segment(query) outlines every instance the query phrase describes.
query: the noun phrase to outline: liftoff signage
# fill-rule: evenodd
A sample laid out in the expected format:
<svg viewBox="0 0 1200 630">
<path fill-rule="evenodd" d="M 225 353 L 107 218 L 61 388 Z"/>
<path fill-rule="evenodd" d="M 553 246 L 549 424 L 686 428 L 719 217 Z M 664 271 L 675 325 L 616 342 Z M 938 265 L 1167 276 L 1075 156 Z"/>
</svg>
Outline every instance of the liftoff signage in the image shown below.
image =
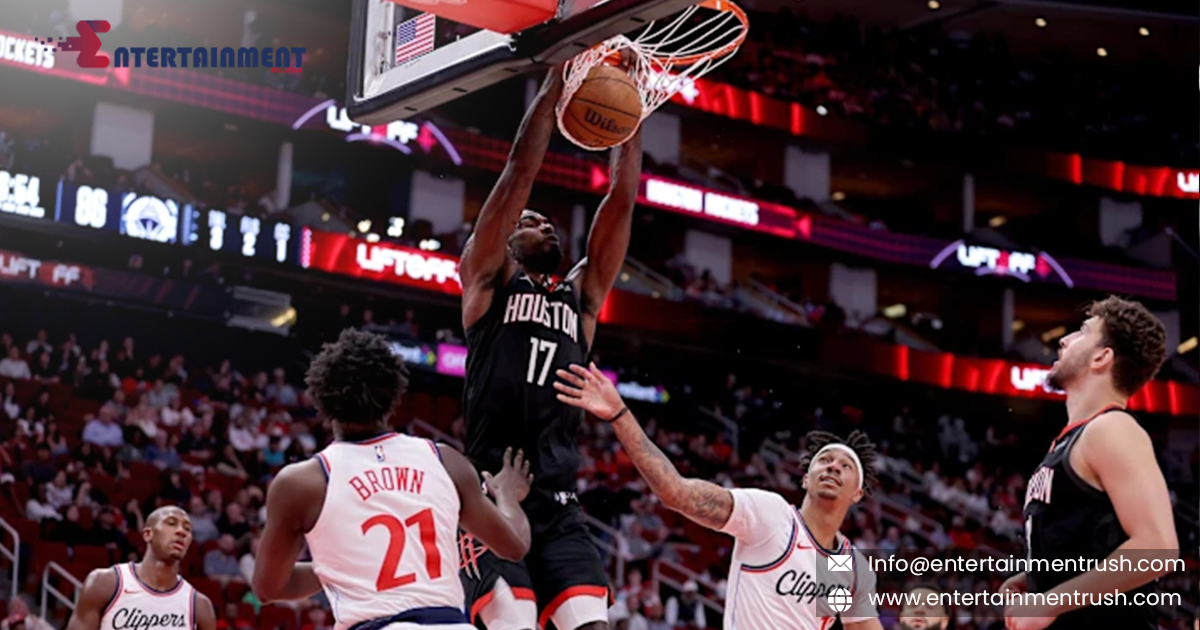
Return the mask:
<svg viewBox="0 0 1200 630">
<path fill-rule="evenodd" d="M 94 284 L 91 270 L 81 266 L 54 261 L 46 261 L 25 256 L 15 252 L 0 250 L 0 281 L 43 284 L 53 287 L 69 287 L 82 286 L 90 289 Z"/>
<path fill-rule="evenodd" d="M 1024 367 L 1013 365 L 1010 371 L 1010 381 L 1013 387 L 1019 391 L 1026 392 L 1034 392 L 1040 390 L 1046 393 L 1064 395 L 1062 391 L 1051 387 L 1046 381 L 1051 369 L 1040 367 Z"/>
<path fill-rule="evenodd" d="M 453 295 L 461 295 L 461 285 L 457 269 L 459 260 L 454 257 L 386 243 L 370 243 L 347 235 L 318 231 L 306 227 L 302 233 L 301 252 L 301 266 L 307 269 L 315 269 L 327 272 L 425 289 Z"/>
</svg>

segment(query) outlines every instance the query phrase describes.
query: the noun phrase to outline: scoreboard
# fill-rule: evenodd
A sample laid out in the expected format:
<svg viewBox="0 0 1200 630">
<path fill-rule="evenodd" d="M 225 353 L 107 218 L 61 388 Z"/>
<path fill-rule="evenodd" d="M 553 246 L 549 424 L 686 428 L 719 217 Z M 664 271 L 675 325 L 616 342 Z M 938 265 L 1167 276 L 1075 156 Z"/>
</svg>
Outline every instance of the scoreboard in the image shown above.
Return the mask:
<svg viewBox="0 0 1200 630">
<path fill-rule="evenodd" d="M 152 195 L 125 190 L 59 181 L 53 218 L 57 222 L 83 228 L 161 243 L 194 247 L 277 263 L 297 263 L 299 250 L 297 229 L 287 222 L 263 217 L 250 216 L 219 209 L 197 209 L 194 205 Z M 29 208 L 38 201 L 28 190 L 38 184 L 34 177 L 33 183 L 23 182 L 19 198 L 15 193 L 9 195 L 26 204 L 20 208 Z M 37 217 L 35 211 L 16 212 Z M 0 185 L 6 182 L 0 175 Z"/>
<path fill-rule="evenodd" d="M 183 231 L 185 245 L 200 247 L 216 252 L 224 252 L 245 257 L 282 263 L 298 261 L 297 230 L 289 223 L 265 218 L 240 215 L 217 209 L 199 210 L 187 207 Z"/>
</svg>

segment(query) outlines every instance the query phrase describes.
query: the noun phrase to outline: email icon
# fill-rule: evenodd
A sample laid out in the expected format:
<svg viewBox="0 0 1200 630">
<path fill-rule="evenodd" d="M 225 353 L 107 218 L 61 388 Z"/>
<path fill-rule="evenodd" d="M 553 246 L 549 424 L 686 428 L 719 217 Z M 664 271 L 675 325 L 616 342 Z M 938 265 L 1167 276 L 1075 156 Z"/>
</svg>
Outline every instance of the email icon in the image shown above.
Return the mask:
<svg viewBox="0 0 1200 630">
<path fill-rule="evenodd" d="M 831 555 L 827 557 L 827 570 L 833 572 L 849 572 L 853 570 L 852 555 L 849 554 L 845 555 Z"/>
</svg>

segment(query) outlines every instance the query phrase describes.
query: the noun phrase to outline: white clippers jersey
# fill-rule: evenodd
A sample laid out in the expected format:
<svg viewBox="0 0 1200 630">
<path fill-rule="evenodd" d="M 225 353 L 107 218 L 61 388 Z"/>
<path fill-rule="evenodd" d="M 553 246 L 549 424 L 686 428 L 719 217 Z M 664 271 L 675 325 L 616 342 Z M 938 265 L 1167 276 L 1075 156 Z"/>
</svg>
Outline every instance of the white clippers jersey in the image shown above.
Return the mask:
<svg viewBox="0 0 1200 630">
<path fill-rule="evenodd" d="M 812 538 L 797 510 L 780 495 L 760 490 L 733 490 L 734 500 L 733 514 L 723 531 L 735 537 L 725 605 L 724 630 L 828 630 L 836 620 L 828 606 L 817 606 L 833 588 L 841 587 L 851 591 L 852 603 L 840 614 L 843 625 L 860 622 L 879 616 L 866 595 L 875 589 L 875 577 L 865 558 L 842 536 L 837 551 L 823 550 Z M 830 555 L 838 556 L 851 555 L 849 571 L 830 571 Z"/>
<path fill-rule="evenodd" d="M 431 441 L 393 433 L 362 442 L 335 442 L 317 455 L 328 478 L 325 501 L 318 520 L 306 537 L 316 573 L 331 604 L 338 630 L 342 630 L 364 621 L 389 617 L 417 609 L 444 608 L 464 609 L 464 594 L 458 574 L 459 562 L 457 535 L 461 503 L 455 485 L 441 462 L 440 453 Z"/>
<path fill-rule="evenodd" d="M 100 630 L 192 630 L 195 626 L 195 589 L 185 580 L 180 578 L 175 587 L 166 591 L 157 591 L 144 584 L 136 575 L 133 563 L 123 563 L 112 567 L 117 576 L 117 587 L 112 599 L 106 607 L 101 617 Z"/>
</svg>

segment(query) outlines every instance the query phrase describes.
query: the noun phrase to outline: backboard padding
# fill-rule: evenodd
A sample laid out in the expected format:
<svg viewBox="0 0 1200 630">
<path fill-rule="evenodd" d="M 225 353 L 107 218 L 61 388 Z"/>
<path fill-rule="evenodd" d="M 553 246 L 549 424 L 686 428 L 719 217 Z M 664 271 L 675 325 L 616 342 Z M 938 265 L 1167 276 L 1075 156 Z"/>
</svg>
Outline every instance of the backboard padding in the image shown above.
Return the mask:
<svg viewBox="0 0 1200 630">
<path fill-rule="evenodd" d="M 392 41 L 374 32 L 374 41 L 368 42 L 368 12 L 387 10 L 381 5 L 395 5 L 377 0 L 354 0 L 347 84 L 347 111 L 355 122 L 374 125 L 400 120 L 532 69 L 561 62 L 615 35 L 635 31 L 650 21 L 676 14 L 700 0 L 564 0 L 560 13 L 564 17 L 510 36 L 483 31 L 472 34 L 398 67 L 379 73 L 366 66 Z"/>
</svg>

